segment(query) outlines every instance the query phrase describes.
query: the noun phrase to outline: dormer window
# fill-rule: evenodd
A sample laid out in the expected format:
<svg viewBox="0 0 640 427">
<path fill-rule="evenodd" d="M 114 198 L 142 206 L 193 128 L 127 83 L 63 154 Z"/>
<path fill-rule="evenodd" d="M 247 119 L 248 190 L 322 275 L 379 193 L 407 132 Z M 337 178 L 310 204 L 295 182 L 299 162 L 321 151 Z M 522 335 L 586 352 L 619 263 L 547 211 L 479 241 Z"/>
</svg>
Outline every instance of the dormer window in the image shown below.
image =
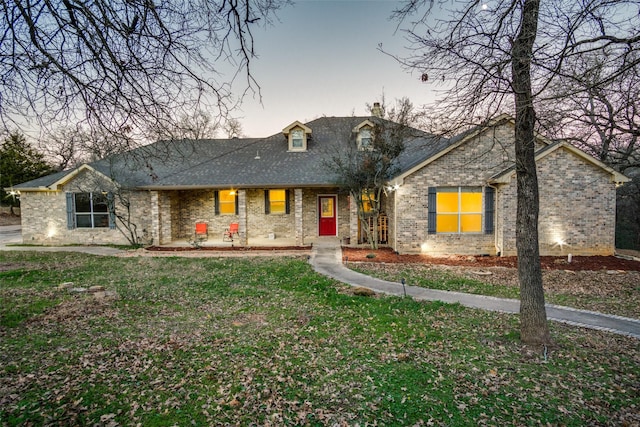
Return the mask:
<svg viewBox="0 0 640 427">
<path fill-rule="evenodd" d="M 304 148 L 304 131 L 301 129 L 296 129 L 291 132 L 291 149 L 294 150 L 300 150 Z"/>
<path fill-rule="evenodd" d="M 365 120 L 353 129 L 353 132 L 357 135 L 356 137 L 358 150 L 364 151 L 365 150 L 373 150 L 373 133 L 374 123 L 368 120 Z"/>
<path fill-rule="evenodd" d="M 371 128 L 366 127 L 368 128 L 362 128 L 359 133 L 359 149 L 362 150 L 370 150 L 373 148 L 372 145 L 372 135 Z"/>
<path fill-rule="evenodd" d="M 283 130 L 283 135 L 287 138 L 288 142 L 288 151 L 307 151 L 307 142 L 311 135 L 311 129 L 298 121 L 297 121 L 292 124 Z"/>
</svg>

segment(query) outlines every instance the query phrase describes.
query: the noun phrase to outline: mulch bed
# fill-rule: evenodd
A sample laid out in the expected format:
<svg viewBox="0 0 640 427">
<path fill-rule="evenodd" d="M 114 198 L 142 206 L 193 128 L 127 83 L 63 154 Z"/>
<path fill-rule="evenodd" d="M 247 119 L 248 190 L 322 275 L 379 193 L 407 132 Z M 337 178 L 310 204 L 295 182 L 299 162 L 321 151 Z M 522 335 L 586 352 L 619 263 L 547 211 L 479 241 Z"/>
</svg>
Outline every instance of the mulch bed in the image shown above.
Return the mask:
<svg viewBox="0 0 640 427">
<path fill-rule="evenodd" d="M 438 265 L 465 266 L 486 268 L 491 267 L 498 267 L 517 268 L 517 257 L 473 256 L 464 256 L 458 255 L 442 257 L 436 257 L 418 254 L 412 255 L 399 255 L 389 248 L 381 248 L 375 251 L 365 248 L 355 248 L 343 247 L 343 259 L 352 262 L 408 263 L 420 263 Z M 541 261 L 542 269 L 555 270 L 588 271 L 609 270 L 640 271 L 640 262 L 613 256 L 573 256 L 571 264 L 567 262 L 567 257 L 542 256 Z M 368 254 L 375 254 L 375 257 L 369 258 Z"/>
<path fill-rule="evenodd" d="M 311 250 L 312 246 L 288 246 L 266 247 L 229 246 L 223 247 L 213 247 L 209 246 L 193 247 L 192 246 L 186 247 L 172 247 L 151 246 L 144 248 L 148 251 L 176 252 L 189 251 L 234 251 L 239 252 L 262 251 L 307 251 Z"/>
</svg>

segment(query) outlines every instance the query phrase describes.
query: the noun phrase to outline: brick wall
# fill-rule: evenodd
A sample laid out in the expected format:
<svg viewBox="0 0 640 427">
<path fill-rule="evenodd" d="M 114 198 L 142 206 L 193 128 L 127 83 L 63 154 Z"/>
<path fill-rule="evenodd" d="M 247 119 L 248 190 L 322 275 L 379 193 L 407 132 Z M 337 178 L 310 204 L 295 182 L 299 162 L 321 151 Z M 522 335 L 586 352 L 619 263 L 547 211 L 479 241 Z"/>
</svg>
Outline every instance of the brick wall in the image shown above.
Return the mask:
<svg viewBox="0 0 640 427">
<path fill-rule="evenodd" d="M 615 185 L 607 172 L 580 158 L 567 150 L 561 148 L 541 159 L 537 165 L 540 195 L 539 235 L 540 251 L 542 255 L 612 255 L 615 250 L 615 221 L 616 199 Z M 499 243 L 504 255 L 516 255 L 515 241 L 516 185 L 515 178 L 501 189 L 503 199 L 501 208 L 504 212 L 504 230 Z"/>
<path fill-rule="evenodd" d="M 83 171 L 59 191 L 35 192 L 25 192 L 21 193 L 22 213 L 22 235 L 24 244 L 56 245 L 71 244 L 130 244 L 124 233 L 130 233 L 118 219 L 116 222 L 118 228 L 114 229 L 106 228 L 78 228 L 69 230 L 67 226 L 66 192 L 86 192 L 109 191 L 114 190 L 109 182 L 102 177 L 89 171 Z M 122 192 L 121 196 L 130 200 L 132 221 L 127 225 L 143 243 L 150 243 L 152 236 L 151 209 L 151 200 L 148 192 L 138 192 L 130 193 Z M 126 209 L 116 194 L 116 211 L 119 216 L 127 217 Z"/>
<path fill-rule="evenodd" d="M 515 237 L 516 195 L 515 175 L 510 184 L 497 186 L 495 198 L 494 234 L 427 234 L 428 201 L 427 192 L 428 187 L 453 186 L 484 186 L 490 177 L 511 165 L 514 157 L 513 129 L 510 124 L 488 131 L 433 162 L 405 179 L 403 185 L 395 192 L 398 220 L 396 226 L 397 250 L 404 253 L 420 252 L 438 255 L 443 254 L 493 254 L 512 255 L 516 254 Z M 541 159 L 538 165 L 538 174 L 540 193 L 539 235 L 541 255 L 565 255 L 569 253 L 579 255 L 610 254 L 614 253 L 615 205 L 615 186 L 607 172 L 582 159 L 565 149 L 559 149 Z"/>
<path fill-rule="evenodd" d="M 396 203 L 395 207 L 398 219 L 395 225 L 396 250 L 402 253 L 426 253 L 435 255 L 450 254 L 496 254 L 494 234 L 428 234 L 428 187 L 484 186 L 488 178 L 511 165 L 515 155 L 513 144 L 513 127 L 508 124 L 487 131 L 475 138 L 434 161 L 405 179 L 403 184 L 395 191 Z"/>
<path fill-rule="evenodd" d="M 246 193 L 246 220 L 240 215 L 215 215 L 214 196 L 213 190 L 201 190 L 166 192 L 170 201 L 170 208 L 166 210 L 174 221 L 171 230 L 173 240 L 190 238 L 193 233 L 196 221 L 208 222 L 210 235 L 219 233 L 221 238 L 223 232 L 231 222 L 240 222 L 241 235 L 245 236 L 250 246 L 252 238 L 268 238 L 270 234 L 274 232 L 276 238 L 296 239 L 297 244 L 307 244 L 310 238 L 315 238 L 318 234 L 318 196 L 322 194 L 337 194 L 337 189 L 297 189 L 298 193 L 303 196 L 296 207 L 296 190 L 290 190 L 289 195 L 290 214 L 265 214 L 265 206 L 264 189 L 248 189 L 238 191 Z M 338 214 L 338 236 L 348 236 L 349 232 L 348 198 L 342 194 L 338 198 L 337 210 Z M 296 208 L 301 216 L 296 224 Z M 241 215 L 243 206 L 239 206 L 239 212 Z M 241 223 L 246 221 L 246 227 Z"/>
</svg>

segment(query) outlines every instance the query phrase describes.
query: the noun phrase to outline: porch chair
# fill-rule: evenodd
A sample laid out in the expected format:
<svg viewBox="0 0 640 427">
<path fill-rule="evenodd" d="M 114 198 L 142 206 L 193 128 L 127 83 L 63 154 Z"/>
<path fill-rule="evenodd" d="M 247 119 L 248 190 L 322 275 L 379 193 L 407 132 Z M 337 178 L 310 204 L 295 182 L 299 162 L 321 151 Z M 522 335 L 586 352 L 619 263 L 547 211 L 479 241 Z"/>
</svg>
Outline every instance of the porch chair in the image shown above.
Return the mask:
<svg viewBox="0 0 640 427">
<path fill-rule="evenodd" d="M 208 228 L 207 223 L 203 222 L 196 222 L 195 227 L 194 240 L 199 241 L 203 241 L 208 240 Z"/>
<path fill-rule="evenodd" d="M 239 236 L 239 224 L 237 223 L 231 223 L 228 228 L 224 231 L 223 237 L 223 241 L 230 242 L 234 241 L 233 240 L 233 236 L 234 234 L 238 236 Z"/>
</svg>

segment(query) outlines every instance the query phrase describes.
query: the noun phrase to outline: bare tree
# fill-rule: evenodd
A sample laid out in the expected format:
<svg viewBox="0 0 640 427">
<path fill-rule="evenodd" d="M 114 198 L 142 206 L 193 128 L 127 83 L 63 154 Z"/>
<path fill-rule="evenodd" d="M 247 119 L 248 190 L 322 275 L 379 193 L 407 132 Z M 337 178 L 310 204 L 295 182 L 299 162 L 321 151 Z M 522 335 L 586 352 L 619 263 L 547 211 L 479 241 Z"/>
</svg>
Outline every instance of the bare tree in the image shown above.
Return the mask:
<svg viewBox="0 0 640 427">
<path fill-rule="evenodd" d="M 610 61 L 608 51 L 604 50 L 574 63 L 570 78 L 555 83 L 554 91 L 564 100 L 560 103 L 550 99 L 544 106 L 545 116 L 542 121 L 556 133 L 610 166 L 632 178 L 632 182 L 626 184 L 617 191 L 616 246 L 622 248 L 640 248 L 640 71 L 637 67 L 629 68 L 617 78 L 612 80 L 603 79 L 611 69 L 621 69 L 623 64 L 618 65 Z M 639 53 L 630 51 L 630 56 Z"/>
<path fill-rule="evenodd" d="M 606 51 L 585 58 L 572 66 L 571 78 L 558 79 L 553 88 L 554 92 L 563 102 L 556 102 L 553 98 L 543 104 L 546 112 L 543 123 L 552 128 L 555 132 L 607 164 L 624 173 L 627 169 L 640 167 L 640 69 L 636 67 L 629 69 L 614 79 L 606 79 L 608 70 L 613 64 L 605 60 L 608 56 Z"/>
<path fill-rule="evenodd" d="M 61 127 L 54 130 L 47 136 L 36 143 L 43 154 L 55 165 L 56 170 L 64 170 L 80 166 L 81 164 L 93 162 L 115 154 L 125 153 L 136 145 L 132 139 L 123 132 L 119 134 L 113 134 L 103 129 L 94 129 L 79 125 L 75 127 Z M 138 153 L 133 150 L 131 156 Z"/>
<path fill-rule="evenodd" d="M 201 110 L 198 110 L 192 113 L 184 114 L 174 123 L 167 124 L 156 128 L 150 128 L 149 134 L 154 135 L 154 139 L 164 139 L 171 140 L 186 139 L 195 140 L 209 138 L 215 138 L 217 132 L 220 126 L 217 120 L 209 113 Z"/>
<path fill-rule="evenodd" d="M 609 61 L 617 63 L 618 67 L 607 67 L 605 72 L 592 86 L 597 87 L 616 79 L 628 70 L 636 68 L 639 62 L 637 52 L 640 35 L 637 14 L 637 1 L 591 0 L 546 2 L 542 5 L 539 0 L 500 0 L 489 2 L 468 1 L 455 4 L 444 0 L 409 0 L 395 14 L 407 28 L 406 33 L 413 49 L 407 57 L 398 58 L 407 69 L 419 71 L 422 80 L 441 88 L 443 96 L 437 103 L 442 119 L 450 131 L 465 127 L 481 118 L 490 118 L 498 113 L 509 112 L 515 115 L 516 170 L 518 191 L 517 232 L 518 265 L 521 294 L 521 340 L 526 343 L 548 343 L 550 339 L 545 313 L 538 245 L 537 218 L 539 208 L 533 143 L 537 107 L 545 101 L 563 102 L 552 90 L 554 81 L 577 78 L 567 67 L 585 56 L 607 50 Z"/>
<path fill-rule="evenodd" d="M 225 131 L 227 138 L 231 139 L 232 138 L 239 138 L 243 136 L 242 124 L 238 118 L 228 117 L 223 126 L 223 130 Z"/>
<path fill-rule="evenodd" d="M 342 145 L 338 151 L 331 154 L 327 163 L 327 167 L 334 171 L 338 177 L 338 184 L 344 191 L 348 192 L 352 200 L 356 203 L 358 216 L 361 224 L 367 224 L 369 220 L 375 225 L 371 227 L 361 227 L 372 249 L 377 249 L 378 241 L 378 219 L 382 209 L 383 195 L 389 180 L 397 170 L 396 160 L 403 150 L 408 138 L 412 137 L 413 129 L 409 127 L 409 123 L 416 123 L 417 117 L 413 105 L 407 98 L 403 98 L 390 107 L 383 102 L 367 106 L 372 114 L 370 125 L 367 130 L 367 140 L 366 144 L 354 134 L 348 139 L 349 143 Z"/>
<path fill-rule="evenodd" d="M 224 117 L 242 97 L 233 97 L 230 89 L 233 81 L 244 77 L 246 90 L 260 91 L 249 66 L 255 57 L 253 31 L 257 25 L 266 25 L 275 11 L 287 4 L 289 0 L 190 1 L 122 0 L 91 2 L 79 0 L 0 0 L 0 89 L 0 119 L 4 126 L 39 126 L 46 130 L 64 123 L 82 122 L 93 129 L 101 128 L 115 134 L 136 132 L 146 129 L 150 122 L 161 128 L 175 119 L 206 104 Z"/>
</svg>

